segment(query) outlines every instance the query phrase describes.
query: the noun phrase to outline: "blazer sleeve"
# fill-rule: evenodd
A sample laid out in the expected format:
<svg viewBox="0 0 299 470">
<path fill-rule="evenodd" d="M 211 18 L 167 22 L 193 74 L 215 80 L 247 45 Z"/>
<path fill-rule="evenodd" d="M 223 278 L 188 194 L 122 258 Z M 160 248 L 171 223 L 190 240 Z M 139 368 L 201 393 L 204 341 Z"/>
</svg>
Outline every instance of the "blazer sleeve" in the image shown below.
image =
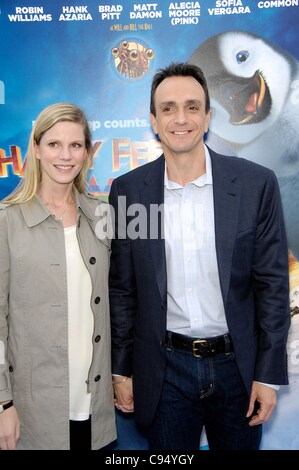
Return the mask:
<svg viewBox="0 0 299 470">
<path fill-rule="evenodd" d="M 278 182 L 272 170 L 265 183 L 260 205 L 256 235 L 252 274 L 258 329 L 258 352 L 254 379 L 261 382 L 272 384 L 288 384 L 287 373 L 287 364 L 286 345 L 290 321 L 289 284 L 288 251 L 282 207 Z"/>
</svg>

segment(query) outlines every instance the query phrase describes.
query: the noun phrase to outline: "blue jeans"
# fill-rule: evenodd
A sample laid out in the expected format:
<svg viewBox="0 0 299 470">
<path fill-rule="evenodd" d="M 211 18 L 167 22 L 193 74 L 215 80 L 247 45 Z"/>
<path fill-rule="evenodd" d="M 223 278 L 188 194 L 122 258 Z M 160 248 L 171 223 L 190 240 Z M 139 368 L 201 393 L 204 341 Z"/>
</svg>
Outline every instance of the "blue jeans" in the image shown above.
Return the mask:
<svg viewBox="0 0 299 470">
<path fill-rule="evenodd" d="M 179 349 L 170 348 L 166 349 L 166 373 L 160 401 L 155 417 L 149 432 L 149 442 L 151 450 L 195 450 L 199 449 L 200 436 L 204 425 L 210 450 L 258 450 L 260 444 L 262 432 L 262 425 L 252 427 L 247 424 L 249 420 L 246 416 L 249 403 L 249 398 L 239 372 L 234 353 L 227 354 L 222 353 L 209 358 L 195 358 L 191 352 Z"/>
</svg>

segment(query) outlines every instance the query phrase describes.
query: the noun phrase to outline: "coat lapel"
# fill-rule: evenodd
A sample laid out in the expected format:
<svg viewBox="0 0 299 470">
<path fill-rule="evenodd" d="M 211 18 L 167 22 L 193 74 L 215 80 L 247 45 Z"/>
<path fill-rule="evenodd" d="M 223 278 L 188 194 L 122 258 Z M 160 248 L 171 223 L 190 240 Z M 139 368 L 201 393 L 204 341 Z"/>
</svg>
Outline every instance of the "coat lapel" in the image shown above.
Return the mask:
<svg viewBox="0 0 299 470">
<path fill-rule="evenodd" d="M 166 258 L 165 255 L 165 246 L 163 234 L 164 230 L 163 221 L 164 185 L 164 181 L 165 161 L 163 155 L 151 165 L 149 170 L 141 183 L 140 190 L 140 197 L 141 203 L 147 208 L 147 229 L 151 255 L 155 271 L 157 283 L 162 300 L 166 302 L 167 290 Z M 162 210 L 162 215 L 159 219 L 159 223 L 156 231 L 156 224 L 157 218 L 153 213 L 157 214 L 155 209 L 160 206 Z M 153 233 L 150 233 L 151 228 L 154 228 Z"/>
<path fill-rule="evenodd" d="M 237 176 L 230 171 L 229 161 L 216 154 L 210 150 L 212 163 L 213 185 L 214 203 L 215 225 L 215 229 L 216 251 L 218 266 L 220 282 L 224 304 L 226 303 L 230 279 L 233 251 L 237 229 L 241 192 L 241 188 L 237 180 Z"/>
</svg>

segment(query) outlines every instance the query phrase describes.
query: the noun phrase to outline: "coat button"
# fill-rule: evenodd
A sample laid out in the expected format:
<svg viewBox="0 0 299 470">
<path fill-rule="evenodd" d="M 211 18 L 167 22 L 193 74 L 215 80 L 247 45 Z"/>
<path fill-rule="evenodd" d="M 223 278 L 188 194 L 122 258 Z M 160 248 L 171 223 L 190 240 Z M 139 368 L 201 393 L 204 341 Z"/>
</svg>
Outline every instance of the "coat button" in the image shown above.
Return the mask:
<svg viewBox="0 0 299 470">
<path fill-rule="evenodd" d="M 94 382 L 98 382 L 100 380 L 101 376 L 102 375 L 97 375 L 94 380 L 96 381 Z"/>
<path fill-rule="evenodd" d="M 89 260 L 90 264 L 94 265 L 96 262 L 96 258 L 95 257 L 91 257 Z"/>
<path fill-rule="evenodd" d="M 101 299 L 99 298 L 101 297 L 96 297 L 95 300 L 95 304 L 99 304 Z"/>
<path fill-rule="evenodd" d="M 13 366 L 9 366 L 9 372 L 13 372 L 14 368 L 13 370 Z"/>
<path fill-rule="evenodd" d="M 98 342 L 100 341 L 101 337 L 102 336 L 98 335 L 95 337 L 95 342 L 99 343 Z"/>
</svg>

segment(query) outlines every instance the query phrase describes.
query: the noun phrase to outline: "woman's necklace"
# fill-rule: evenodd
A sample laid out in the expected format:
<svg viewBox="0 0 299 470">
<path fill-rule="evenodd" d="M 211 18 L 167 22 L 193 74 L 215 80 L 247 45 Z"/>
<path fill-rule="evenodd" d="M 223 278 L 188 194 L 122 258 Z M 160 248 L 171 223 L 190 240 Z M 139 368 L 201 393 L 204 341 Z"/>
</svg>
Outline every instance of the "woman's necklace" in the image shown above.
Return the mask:
<svg viewBox="0 0 299 470">
<path fill-rule="evenodd" d="M 56 208 L 53 203 L 52 203 L 42 200 L 45 206 L 48 207 L 48 208 L 55 220 L 63 221 L 63 218 L 64 216 L 70 208 L 74 205 L 74 202 L 73 199 L 71 203 L 66 203 L 65 206 L 64 205 L 61 212 L 61 208 Z"/>
</svg>

